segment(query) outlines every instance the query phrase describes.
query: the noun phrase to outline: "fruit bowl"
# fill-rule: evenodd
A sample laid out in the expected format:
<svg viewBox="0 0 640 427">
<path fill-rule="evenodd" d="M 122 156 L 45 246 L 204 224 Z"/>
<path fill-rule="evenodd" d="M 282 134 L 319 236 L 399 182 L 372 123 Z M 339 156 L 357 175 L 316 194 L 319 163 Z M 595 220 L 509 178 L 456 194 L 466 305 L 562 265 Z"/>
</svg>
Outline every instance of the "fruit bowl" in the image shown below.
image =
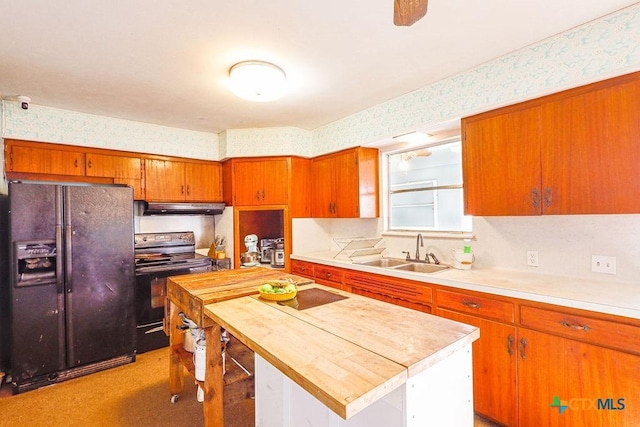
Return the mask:
<svg viewBox="0 0 640 427">
<path fill-rule="evenodd" d="M 260 297 L 266 300 L 273 301 L 286 301 L 295 298 L 297 291 L 297 286 L 293 283 L 289 281 L 269 281 L 259 287 Z"/>
</svg>

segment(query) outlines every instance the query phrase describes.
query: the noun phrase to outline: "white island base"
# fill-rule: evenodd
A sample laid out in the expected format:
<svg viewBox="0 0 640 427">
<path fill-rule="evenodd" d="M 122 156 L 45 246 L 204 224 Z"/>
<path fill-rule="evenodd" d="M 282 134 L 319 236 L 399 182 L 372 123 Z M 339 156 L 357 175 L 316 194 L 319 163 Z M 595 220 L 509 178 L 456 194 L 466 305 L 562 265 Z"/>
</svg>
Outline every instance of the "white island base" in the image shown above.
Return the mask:
<svg viewBox="0 0 640 427">
<path fill-rule="evenodd" d="M 408 378 L 406 382 L 346 420 L 339 416 L 317 399 L 257 354 L 255 356 L 255 378 L 256 427 L 415 427 L 438 426 L 474 426 L 472 366 L 472 344 L 468 344 L 419 374 Z"/>
</svg>

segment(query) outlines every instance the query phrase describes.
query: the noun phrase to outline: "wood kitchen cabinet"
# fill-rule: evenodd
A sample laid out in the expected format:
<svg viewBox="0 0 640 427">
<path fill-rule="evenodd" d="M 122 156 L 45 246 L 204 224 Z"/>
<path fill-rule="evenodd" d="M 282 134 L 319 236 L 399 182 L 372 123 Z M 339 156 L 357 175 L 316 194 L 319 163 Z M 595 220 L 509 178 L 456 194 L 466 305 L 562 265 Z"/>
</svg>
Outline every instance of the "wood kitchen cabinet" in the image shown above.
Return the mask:
<svg viewBox="0 0 640 427">
<path fill-rule="evenodd" d="M 640 153 L 640 72 L 623 76 L 565 91 L 512 106 L 462 119 L 465 213 L 472 215 L 609 214 L 611 213 L 640 213 L 640 199 L 632 196 L 640 191 L 636 159 Z"/>
<path fill-rule="evenodd" d="M 233 203 L 240 206 L 263 205 L 280 205 L 287 204 L 288 200 L 288 185 L 289 173 L 288 162 L 286 158 L 278 158 L 274 159 L 266 159 L 244 160 L 234 162 L 233 169 L 234 183 L 236 187 L 233 196 Z"/>
<path fill-rule="evenodd" d="M 135 201 L 144 199 L 144 195 L 142 185 L 142 159 L 138 157 L 119 155 L 113 155 L 94 153 L 86 153 L 86 176 L 97 177 L 112 177 L 114 183 L 127 185 L 133 188 Z"/>
<path fill-rule="evenodd" d="M 19 173 L 28 174 L 62 175 L 69 176 L 85 176 L 85 155 L 81 148 L 54 144 L 48 144 L 33 142 L 8 139 L 4 141 L 5 145 L 5 170 L 8 175 Z"/>
<path fill-rule="evenodd" d="M 345 289 L 354 293 L 427 313 L 431 313 L 432 291 L 428 284 L 402 279 L 380 275 L 350 270 L 345 270 L 343 282 Z"/>
<path fill-rule="evenodd" d="M 313 188 L 313 194 L 311 198 L 311 216 L 317 218 L 335 217 L 340 218 L 374 218 L 379 216 L 379 196 L 378 153 L 377 149 L 359 147 L 313 158 L 311 164 L 311 177 Z"/>
<path fill-rule="evenodd" d="M 632 404 L 638 401 L 638 376 L 640 372 L 640 356 L 635 355 L 545 333 L 520 328 L 518 339 L 518 401 L 520 426 L 640 426 L 640 406 Z M 566 409 L 561 409 L 557 404 L 566 405 Z M 556 406 L 550 406 L 558 397 Z M 638 340 L 638 335 L 633 339 Z"/>
<path fill-rule="evenodd" d="M 182 202 L 188 201 L 195 202 L 218 202 L 222 200 L 222 184 L 221 165 L 216 162 L 186 162 L 164 159 L 147 159 L 145 161 L 145 192 L 147 201 Z"/>
<path fill-rule="evenodd" d="M 473 345 L 474 403 L 477 412 L 505 425 L 534 426 L 637 425 L 640 421 L 640 408 L 628 404 L 636 398 L 638 390 L 637 379 L 640 372 L 640 323 L 636 321 L 574 309 L 491 296 L 475 292 L 454 290 L 439 287 L 436 291 L 436 315 L 480 327 L 480 339 Z M 558 407 L 550 406 L 556 397 L 569 407 L 562 415 Z M 619 399 L 627 399 L 627 406 L 621 410 Z M 598 409 L 598 398 L 607 408 Z"/>
<path fill-rule="evenodd" d="M 513 426 L 517 425 L 516 386 L 517 343 L 516 328 L 514 324 L 514 303 L 476 294 L 437 289 L 436 294 L 437 305 L 436 314 L 446 318 L 475 326 L 480 328 L 480 339 L 473 343 L 474 407 L 475 411 L 504 425 Z"/>
<path fill-rule="evenodd" d="M 291 217 L 309 217 L 309 203 L 310 183 L 309 176 L 309 166 L 310 160 L 293 156 L 280 157 L 232 158 L 223 163 L 224 189 L 224 200 L 226 204 L 238 206 L 288 206 Z"/>
</svg>

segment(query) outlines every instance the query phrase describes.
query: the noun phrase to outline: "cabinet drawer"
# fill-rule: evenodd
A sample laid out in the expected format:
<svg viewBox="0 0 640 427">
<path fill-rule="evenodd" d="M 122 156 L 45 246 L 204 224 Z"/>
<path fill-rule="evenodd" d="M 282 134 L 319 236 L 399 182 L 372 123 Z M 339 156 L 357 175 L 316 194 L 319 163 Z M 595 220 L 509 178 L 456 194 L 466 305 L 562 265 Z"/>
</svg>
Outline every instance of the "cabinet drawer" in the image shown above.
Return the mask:
<svg viewBox="0 0 640 427">
<path fill-rule="evenodd" d="M 291 272 L 292 274 L 310 278 L 314 279 L 314 264 L 312 263 L 296 260 L 291 260 Z"/>
<path fill-rule="evenodd" d="M 550 310 L 526 306 L 520 306 L 520 324 L 525 327 L 598 345 L 633 353 L 640 354 L 640 326 L 635 326 L 614 321 Z"/>
<path fill-rule="evenodd" d="M 428 285 L 407 280 L 365 273 L 358 273 L 349 271 L 345 275 L 345 285 L 354 289 L 358 288 L 375 293 L 422 304 L 430 304 L 432 301 L 432 290 Z"/>
<path fill-rule="evenodd" d="M 314 268 L 315 272 L 314 276 L 320 284 L 324 281 L 342 284 L 343 274 L 343 270 L 339 268 L 335 268 L 326 266 L 316 265 Z"/>
<path fill-rule="evenodd" d="M 442 290 L 437 290 L 437 303 L 438 307 L 475 315 L 510 323 L 514 323 L 514 307 L 512 303 L 493 299 L 486 297 Z"/>
</svg>

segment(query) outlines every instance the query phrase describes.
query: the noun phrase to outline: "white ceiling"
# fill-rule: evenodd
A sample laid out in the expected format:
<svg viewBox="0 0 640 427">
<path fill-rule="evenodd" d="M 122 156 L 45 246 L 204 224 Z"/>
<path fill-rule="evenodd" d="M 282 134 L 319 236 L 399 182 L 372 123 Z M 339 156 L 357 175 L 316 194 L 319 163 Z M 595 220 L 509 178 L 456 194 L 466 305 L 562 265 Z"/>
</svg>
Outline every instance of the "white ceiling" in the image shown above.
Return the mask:
<svg viewBox="0 0 640 427">
<path fill-rule="evenodd" d="M 410 27 L 393 26 L 393 0 L 133 0 L 63 0 L 0 0 L 0 96 L 5 99 L 17 95 L 30 96 L 33 104 L 186 129 L 217 133 L 226 129 L 291 126 L 310 130 L 425 86 L 637 2 L 624 0 L 430 0 L 426 17 Z M 228 69 L 237 62 L 256 59 L 273 62 L 285 70 L 291 87 L 286 97 L 270 103 L 252 103 L 238 99 L 228 90 Z"/>
</svg>

